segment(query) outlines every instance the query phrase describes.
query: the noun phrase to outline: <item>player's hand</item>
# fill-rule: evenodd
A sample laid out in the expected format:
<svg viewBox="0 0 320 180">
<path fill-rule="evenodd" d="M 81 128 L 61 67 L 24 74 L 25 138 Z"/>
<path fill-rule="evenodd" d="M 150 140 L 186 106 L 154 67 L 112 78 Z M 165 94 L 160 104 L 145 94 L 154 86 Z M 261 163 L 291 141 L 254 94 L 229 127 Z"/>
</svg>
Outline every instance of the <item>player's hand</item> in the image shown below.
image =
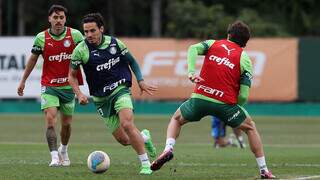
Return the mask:
<svg viewBox="0 0 320 180">
<path fill-rule="evenodd" d="M 150 95 L 153 95 L 153 91 L 154 92 L 159 88 L 155 85 L 150 85 L 145 83 L 143 79 L 142 81 L 139 81 L 140 93 L 141 96 L 143 94 L 143 90 L 144 91 Z"/>
<path fill-rule="evenodd" d="M 197 75 L 193 74 L 189 74 L 188 76 L 189 80 L 193 83 L 198 83 L 202 81 L 204 81 L 204 79 Z"/>
<path fill-rule="evenodd" d="M 17 89 L 17 93 L 19 96 L 23 96 L 24 94 L 25 83 L 24 82 L 20 82 L 20 83 Z"/>
<path fill-rule="evenodd" d="M 88 104 L 89 102 L 88 98 L 86 98 L 88 97 L 83 94 L 81 93 L 77 95 L 79 103 L 79 104 L 84 105 Z"/>
</svg>

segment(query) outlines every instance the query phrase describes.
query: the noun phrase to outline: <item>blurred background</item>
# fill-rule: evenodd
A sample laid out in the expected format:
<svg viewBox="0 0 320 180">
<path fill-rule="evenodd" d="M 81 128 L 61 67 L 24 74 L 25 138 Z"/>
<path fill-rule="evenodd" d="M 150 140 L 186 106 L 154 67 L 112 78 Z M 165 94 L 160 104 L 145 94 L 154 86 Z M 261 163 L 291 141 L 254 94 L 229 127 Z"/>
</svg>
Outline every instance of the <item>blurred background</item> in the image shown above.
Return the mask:
<svg viewBox="0 0 320 180">
<path fill-rule="evenodd" d="M 258 0 L 225 1 L 221 0 L 118 0 L 101 0 L 89 1 L 68 0 L 54 1 L 32 0 L 0 0 L 0 112 L 39 112 L 39 102 L 41 67 L 41 59 L 28 79 L 23 99 L 17 96 L 16 89 L 29 55 L 35 35 L 48 27 L 47 14 L 48 8 L 53 4 L 61 4 L 68 8 L 67 25 L 82 31 L 81 20 L 86 13 L 99 12 L 105 17 L 106 34 L 117 37 L 124 42 L 132 53 L 138 60 L 145 80 L 159 86 L 159 91 L 153 96 L 140 96 L 135 84 L 133 88 L 133 95 L 136 100 L 136 113 L 172 113 L 182 101 L 188 98 L 193 89 L 193 85 L 187 80 L 186 52 L 189 45 L 208 39 L 220 39 L 226 37 L 226 29 L 229 24 L 238 19 L 244 21 L 251 27 L 252 37 L 247 46 L 246 50 L 250 56 L 253 63 L 254 77 L 248 107 L 253 114 L 265 114 L 320 115 L 318 103 L 320 99 L 318 93 L 320 89 L 320 83 L 316 83 L 317 68 L 320 63 L 318 53 L 320 45 L 320 11 L 316 10 L 320 7 L 320 1 L 312 0 L 280 0 L 276 1 L 266 0 L 262 1 Z M 95 112 L 94 107 L 78 107 L 78 112 Z M 203 57 L 199 57 L 197 63 L 197 70 L 201 68 Z M 27 102 L 29 108 L 23 108 Z M 279 104 L 281 109 L 276 108 Z M 87 92 L 86 87 L 82 88 Z"/>
<path fill-rule="evenodd" d="M 73 165 L 69 168 L 51 169 L 47 167 L 49 158 L 45 136 L 45 123 L 40 107 L 40 80 L 43 60 L 40 58 L 36 67 L 27 80 L 24 97 L 17 96 L 17 87 L 22 75 L 32 47 L 35 35 L 49 27 L 47 11 L 52 4 L 61 4 L 68 9 L 66 25 L 82 31 L 81 20 L 84 15 L 94 12 L 100 12 L 105 18 L 105 34 L 115 36 L 125 43 L 140 65 L 145 81 L 158 85 L 159 89 L 153 96 L 140 95 L 136 84 L 133 84 L 132 91 L 135 102 L 135 122 L 138 128 L 148 128 L 152 133 L 153 140 L 160 153 L 163 147 L 168 120 L 182 102 L 190 96 L 194 86 L 187 78 L 187 50 L 190 45 L 209 39 L 219 39 L 226 38 L 226 30 L 229 24 L 236 20 L 242 20 L 251 27 L 252 37 L 245 49 L 251 58 L 253 66 L 253 83 L 250 91 L 249 102 L 245 107 L 256 122 L 263 141 L 269 167 L 279 179 L 320 179 L 319 168 L 320 86 L 318 78 L 320 62 L 319 56 L 320 48 L 320 0 L 239 0 L 235 1 L 219 0 L 65 0 L 61 1 L 27 0 L 0 0 L 0 179 L 82 179 L 105 179 L 105 176 L 96 176 L 88 171 L 85 164 L 87 155 L 94 150 L 102 150 L 108 153 L 112 160 L 111 168 L 106 174 L 113 179 L 142 179 L 136 174 L 137 164 L 136 157 L 131 148 L 124 148 L 118 144 L 106 130 L 92 103 L 86 106 L 77 106 L 72 131 L 70 158 Z M 255 162 L 248 148 L 244 151 L 237 148 L 214 149 L 209 116 L 198 123 L 190 123 L 184 129 L 175 150 L 176 161 L 170 162 L 160 173 L 155 173 L 153 177 L 157 179 L 256 179 L 258 174 Z M 201 68 L 203 57 L 199 56 L 196 64 L 197 72 Z M 81 88 L 88 94 L 87 87 Z"/>
</svg>

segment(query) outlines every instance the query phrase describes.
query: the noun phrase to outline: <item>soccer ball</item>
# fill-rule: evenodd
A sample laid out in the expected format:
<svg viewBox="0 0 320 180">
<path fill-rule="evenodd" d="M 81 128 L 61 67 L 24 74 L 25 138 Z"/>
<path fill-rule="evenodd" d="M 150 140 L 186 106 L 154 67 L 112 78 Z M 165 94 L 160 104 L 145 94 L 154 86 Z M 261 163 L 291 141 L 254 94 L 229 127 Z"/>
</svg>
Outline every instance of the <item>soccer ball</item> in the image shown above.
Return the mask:
<svg viewBox="0 0 320 180">
<path fill-rule="evenodd" d="M 109 168 L 110 164 L 110 159 L 108 155 L 105 152 L 101 151 L 93 151 L 88 157 L 87 161 L 87 165 L 90 170 L 95 173 L 102 173 L 106 171 Z"/>
</svg>

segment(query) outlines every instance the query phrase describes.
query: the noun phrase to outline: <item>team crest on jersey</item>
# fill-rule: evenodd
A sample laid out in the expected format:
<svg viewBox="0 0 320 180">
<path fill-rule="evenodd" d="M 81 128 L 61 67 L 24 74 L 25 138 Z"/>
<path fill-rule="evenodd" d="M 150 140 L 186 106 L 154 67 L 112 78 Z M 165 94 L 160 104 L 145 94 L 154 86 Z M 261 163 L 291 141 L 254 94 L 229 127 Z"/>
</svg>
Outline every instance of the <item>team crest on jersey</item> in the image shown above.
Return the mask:
<svg viewBox="0 0 320 180">
<path fill-rule="evenodd" d="M 70 47 L 71 43 L 70 40 L 65 40 L 63 43 L 64 47 Z"/>
<path fill-rule="evenodd" d="M 46 86 L 41 86 L 41 93 L 45 93 L 46 91 Z"/>
<path fill-rule="evenodd" d="M 116 55 L 117 51 L 116 47 L 110 47 L 109 52 L 114 55 L 115 53 Z"/>
</svg>

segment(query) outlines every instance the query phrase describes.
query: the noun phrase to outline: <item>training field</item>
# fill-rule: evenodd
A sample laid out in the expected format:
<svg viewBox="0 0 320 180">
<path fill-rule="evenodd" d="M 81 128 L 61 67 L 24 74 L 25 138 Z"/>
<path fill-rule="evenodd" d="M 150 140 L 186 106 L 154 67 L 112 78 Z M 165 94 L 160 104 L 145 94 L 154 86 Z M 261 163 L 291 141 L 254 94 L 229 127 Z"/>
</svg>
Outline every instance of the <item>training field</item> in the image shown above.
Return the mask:
<svg viewBox="0 0 320 180">
<path fill-rule="evenodd" d="M 210 120 L 204 119 L 199 123 L 188 124 L 184 127 L 175 147 L 175 158 L 151 176 L 138 176 L 139 163 L 134 151 L 129 147 L 121 147 L 106 130 L 102 121 L 94 114 L 77 114 L 74 119 L 69 155 L 72 163 L 70 167 L 49 168 L 48 165 L 50 158 L 47 146 L 45 142 L 43 115 L 23 115 L 0 115 L 0 180 L 14 179 L 29 180 L 41 179 L 45 180 L 72 179 L 80 180 L 99 179 L 183 179 L 254 179 L 259 177 L 255 160 L 248 147 L 244 150 L 235 148 L 213 149 L 210 133 Z M 264 143 L 268 166 L 279 179 L 320 179 L 320 144 L 319 137 L 320 118 L 284 117 L 254 117 Z M 170 116 L 136 116 L 135 121 L 139 129 L 146 128 L 151 130 L 154 142 L 160 152 L 164 148 L 166 128 Z M 105 174 L 93 174 L 87 169 L 86 162 L 87 155 L 95 150 L 102 150 L 108 153 L 111 159 L 110 169 Z"/>
</svg>

